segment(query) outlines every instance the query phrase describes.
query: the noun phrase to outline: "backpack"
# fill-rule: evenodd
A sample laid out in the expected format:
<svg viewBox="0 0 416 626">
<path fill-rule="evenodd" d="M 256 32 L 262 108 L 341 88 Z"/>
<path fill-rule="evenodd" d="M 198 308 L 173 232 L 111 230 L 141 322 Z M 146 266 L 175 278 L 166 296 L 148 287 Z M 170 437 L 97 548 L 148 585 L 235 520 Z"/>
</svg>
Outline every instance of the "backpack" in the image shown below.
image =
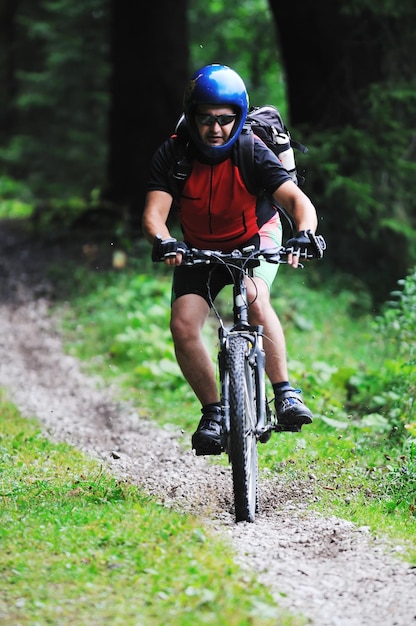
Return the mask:
<svg viewBox="0 0 416 626">
<path fill-rule="evenodd" d="M 292 139 L 289 131 L 278 109 L 273 105 L 265 105 L 257 107 L 252 107 L 249 111 L 238 142 L 239 156 L 239 165 L 245 183 L 250 190 L 249 177 L 248 173 L 253 162 L 253 134 L 257 135 L 274 153 L 291 176 L 293 181 L 299 185 L 303 185 L 305 179 L 297 173 L 293 149 L 294 148 L 305 154 L 309 151 L 304 145 L 299 142 Z"/>
<path fill-rule="evenodd" d="M 250 108 L 244 125 L 236 144 L 238 152 L 238 165 L 242 178 L 247 188 L 252 194 L 254 190 L 251 184 L 253 177 L 251 173 L 254 162 L 254 135 L 258 136 L 277 156 L 296 184 L 300 185 L 304 184 L 304 177 L 299 175 L 296 169 L 293 147 L 305 154 L 309 151 L 303 144 L 292 139 L 289 131 L 285 124 L 279 111 L 273 104 Z M 192 170 L 192 160 L 187 152 L 189 136 L 183 114 L 175 127 L 175 135 L 179 138 L 177 154 L 169 175 L 174 191 L 174 198 L 178 198 L 185 183 Z M 284 216 L 293 232 L 293 220 L 282 207 L 275 205 L 277 210 Z"/>
</svg>

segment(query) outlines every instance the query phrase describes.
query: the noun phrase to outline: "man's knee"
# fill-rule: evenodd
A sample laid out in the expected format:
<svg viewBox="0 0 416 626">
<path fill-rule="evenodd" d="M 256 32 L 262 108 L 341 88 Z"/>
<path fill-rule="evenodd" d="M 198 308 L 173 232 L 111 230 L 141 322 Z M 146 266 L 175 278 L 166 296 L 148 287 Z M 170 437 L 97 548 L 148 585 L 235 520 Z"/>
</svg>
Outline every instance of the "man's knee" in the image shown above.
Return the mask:
<svg viewBox="0 0 416 626">
<path fill-rule="evenodd" d="M 173 338 L 182 341 L 198 339 L 200 335 L 201 329 L 206 319 L 209 312 L 208 306 L 204 300 L 198 296 L 188 295 L 190 296 L 182 297 L 173 304 L 171 312 L 171 316 L 170 327 Z"/>
<path fill-rule="evenodd" d="M 178 339 L 184 336 L 186 329 L 186 322 L 181 316 L 177 315 L 172 315 L 170 322 L 170 328 L 173 339 Z"/>
<path fill-rule="evenodd" d="M 178 314 L 171 316 L 170 325 L 171 334 L 173 339 L 175 343 L 195 340 L 199 335 L 199 325 L 193 319 L 188 316 L 185 316 Z"/>
</svg>

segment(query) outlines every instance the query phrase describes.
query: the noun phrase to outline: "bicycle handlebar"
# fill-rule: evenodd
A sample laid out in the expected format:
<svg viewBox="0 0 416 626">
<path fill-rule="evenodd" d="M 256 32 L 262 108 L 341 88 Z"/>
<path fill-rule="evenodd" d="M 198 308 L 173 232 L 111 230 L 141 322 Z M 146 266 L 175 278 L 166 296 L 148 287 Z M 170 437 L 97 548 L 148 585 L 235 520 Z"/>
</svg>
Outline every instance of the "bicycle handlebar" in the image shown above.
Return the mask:
<svg viewBox="0 0 416 626">
<path fill-rule="evenodd" d="M 269 249 L 256 249 L 254 245 L 245 247 L 241 250 L 237 249 L 227 253 L 217 250 L 204 250 L 196 248 L 190 248 L 183 242 L 178 242 L 174 239 L 168 240 L 175 243 L 174 250 L 168 255 L 173 256 L 178 252 L 182 254 L 182 265 L 190 265 L 202 263 L 236 263 L 241 262 L 241 266 L 246 268 L 253 267 L 259 264 L 259 256 L 268 262 L 276 264 L 285 263 L 289 254 L 293 254 L 304 260 L 319 259 L 323 257 L 323 252 L 326 248 L 326 244 L 322 235 L 316 235 L 309 230 L 306 233 L 310 241 L 312 250 L 306 249 L 302 251 L 298 251 L 282 246 Z M 164 261 L 163 257 L 157 259 L 157 250 L 159 245 L 163 240 L 158 234 L 155 238 L 153 249 L 154 253 L 152 257 L 154 261 Z"/>
<path fill-rule="evenodd" d="M 277 248 L 265 250 L 256 250 L 253 245 L 241 250 L 237 249 L 231 252 L 227 253 L 217 250 L 203 250 L 195 248 L 186 249 L 183 254 L 182 265 L 204 264 L 215 263 L 231 263 L 236 264 L 240 261 L 242 266 L 249 267 L 258 265 L 260 256 L 269 262 L 277 264 L 283 262 L 284 252 L 284 248 Z"/>
</svg>

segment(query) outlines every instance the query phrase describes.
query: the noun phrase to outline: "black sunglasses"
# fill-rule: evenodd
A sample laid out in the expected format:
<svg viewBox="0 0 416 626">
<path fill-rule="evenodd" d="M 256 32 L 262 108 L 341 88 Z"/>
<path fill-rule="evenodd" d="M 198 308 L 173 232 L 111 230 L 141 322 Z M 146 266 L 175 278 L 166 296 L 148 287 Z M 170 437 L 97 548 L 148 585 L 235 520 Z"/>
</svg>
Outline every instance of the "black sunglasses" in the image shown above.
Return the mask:
<svg viewBox="0 0 416 626">
<path fill-rule="evenodd" d="M 196 117 L 199 123 L 206 126 L 211 126 L 217 123 L 221 126 L 225 126 L 230 124 L 236 119 L 236 114 L 223 114 L 218 116 L 210 114 L 201 113 L 197 113 Z"/>
</svg>

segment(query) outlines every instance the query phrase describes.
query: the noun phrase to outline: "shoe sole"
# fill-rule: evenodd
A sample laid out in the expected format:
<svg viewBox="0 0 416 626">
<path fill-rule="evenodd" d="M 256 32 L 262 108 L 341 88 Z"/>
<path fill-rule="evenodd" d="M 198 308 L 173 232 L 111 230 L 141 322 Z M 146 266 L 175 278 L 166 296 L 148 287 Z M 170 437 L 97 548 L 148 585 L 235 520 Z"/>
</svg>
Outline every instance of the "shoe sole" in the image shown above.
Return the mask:
<svg viewBox="0 0 416 626">
<path fill-rule="evenodd" d="M 197 456 L 204 456 L 208 455 L 210 456 L 215 455 L 219 455 L 223 452 L 221 447 L 215 449 L 211 448 L 203 448 L 205 449 L 200 448 L 196 448 L 194 447 L 196 457 Z"/>
<path fill-rule="evenodd" d="M 292 417 L 289 415 L 283 420 L 279 420 L 278 418 L 278 423 L 284 426 L 301 426 L 307 424 L 311 424 L 313 420 L 310 416 L 306 415 L 301 415 L 296 417 Z"/>
<path fill-rule="evenodd" d="M 280 424 L 278 423 L 274 429 L 278 432 L 301 432 L 302 426 L 303 425 L 289 424 Z"/>
</svg>

